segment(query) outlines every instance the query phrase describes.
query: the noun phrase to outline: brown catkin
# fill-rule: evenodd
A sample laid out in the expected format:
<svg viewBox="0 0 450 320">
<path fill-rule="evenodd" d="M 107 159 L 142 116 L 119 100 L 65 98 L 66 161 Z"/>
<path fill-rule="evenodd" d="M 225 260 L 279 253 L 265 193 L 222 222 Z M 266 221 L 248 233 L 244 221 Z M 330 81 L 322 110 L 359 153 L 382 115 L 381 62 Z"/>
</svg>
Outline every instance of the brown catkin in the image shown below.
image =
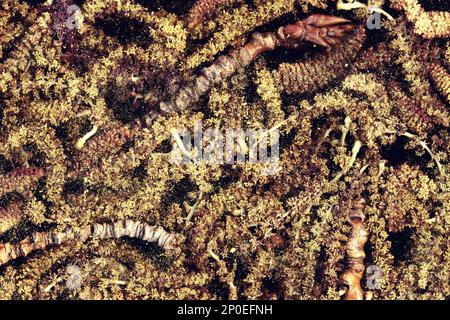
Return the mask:
<svg viewBox="0 0 450 320">
<path fill-rule="evenodd" d="M 396 83 L 390 82 L 391 91 L 390 95 L 397 114 L 399 118 L 409 129 L 414 131 L 417 133 L 424 133 L 428 131 L 433 125 L 433 120 L 426 112 L 422 107 L 420 101 L 414 97 L 410 97 L 404 92 L 401 89 Z"/>
<path fill-rule="evenodd" d="M 22 208 L 19 202 L 12 202 L 12 203 L 7 206 L 7 207 L 0 209 L 0 235 L 1 235 L 12 228 L 16 226 L 22 221 L 23 217 L 23 213 Z"/>
<path fill-rule="evenodd" d="M 228 5 L 232 4 L 236 2 L 240 2 L 242 0 L 197 0 L 190 12 L 187 25 L 188 30 L 192 31 L 206 19 L 210 18 L 213 14 L 221 8 Z"/>
<path fill-rule="evenodd" d="M 356 71 L 367 71 L 365 70 L 376 71 L 382 69 L 381 67 L 386 65 L 390 63 L 394 60 L 394 51 L 390 50 L 387 44 L 382 43 L 375 47 L 371 47 L 362 51 L 360 55 L 353 65 Z"/>
<path fill-rule="evenodd" d="M 358 27 L 354 33 L 348 36 L 348 41 L 337 45 L 331 50 L 318 55 L 312 59 L 296 63 L 282 63 L 279 68 L 277 76 L 285 91 L 289 94 L 303 94 L 309 92 L 318 90 L 327 85 L 332 81 L 343 76 L 346 72 L 350 70 L 360 51 L 366 36 L 364 27 Z"/>
<path fill-rule="evenodd" d="M 37 180 L 43 176 L 45 172 L 44 169 L 35 167 L 27 168 L 23 167 L 23 168 L 16 169 L 11 172 L 7 173 L 6 175 L 0 176 L 0 196 L 10 192 L 17 191 L 19 192 L 31 187 Z"/>
<path fill-rule="evenodd" d="M 126 142 L 134 137 L 139 131 L 140 127 L 135 125 L 125 125 L 121 126 L 117 126 L 111 129 L 96 135 L 87 140 L 86 144 L 82 149 L 78 151 L 73 162 L 73 167 L 69 175 L 71 177 L 75 176 L 75 172 L 82 172 L 88 170 L 97 164 L 99 160 L 106 155 L 110 155 L 119 151 Z"/>
<path fill-rule="evenodd" d="M 101 239 L 117 239 L 125 236 L 142 240 L 148 242 L 154 242 L 164 249 L 173 249 L 176 241 L 176 236 L 166 231 L 160 226 L 152 226 L 144 222 L 129 220 L 123 221 L 98 223 L 86 226 L 78 231 L 74 231 L 71 229 L 61 232 L 36 232 L 18 243 L 0 243 L 0 266 L 19 257 L 24 257 L 36 250 L 43 250 L 52 245 L 60 245 L 72 240 L 84 242 L 93 237 Z"/>
<path fill-rule="evenodd" d="M 429 69 L 430 75 L 437 89 L 441 95 L 445 98 L 448 103 L 450 103 L 450 75 L 444 67 L 437 63 L 431 63 Z"/>
</svg>

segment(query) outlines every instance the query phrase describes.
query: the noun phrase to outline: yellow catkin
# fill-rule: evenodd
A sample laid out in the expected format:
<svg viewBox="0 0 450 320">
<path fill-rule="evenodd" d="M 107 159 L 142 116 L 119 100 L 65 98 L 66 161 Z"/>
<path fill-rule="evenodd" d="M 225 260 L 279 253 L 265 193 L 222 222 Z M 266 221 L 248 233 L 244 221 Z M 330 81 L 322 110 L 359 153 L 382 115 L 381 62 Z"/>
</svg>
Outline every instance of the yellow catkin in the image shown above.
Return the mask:
<svg viewBox="0 0 450 320">
<path fill-rule="evenodd" d="M 6 92 L 15 89 L 17 83 L 13 84 L 20 74 L 24 72 L 29 66 L 29 61 L 34 49 L 45 39 L 46 35 L 42 30 L 49 30 L 50 16 L 48 13 L 44 13 L 37 19 L 36 23 L 29 28 L 22 40 L 17 46 L 16 50 L 12 53 L 4 63 L 0 64 L 0 92 Z"/>
<path fill-rule="evenodd" d="M 392 5 L 395 7 L 399 7 L 404 10 L 408 20 L 413 23 L 415 32 L 425 38 L 430 39 L 440 37 L 446 37 L 450 36 L 450 12 L 446 11 L 434 11 L 426 12 L 421 6 L 418 0 L 395 0 Z"/>
<path fill-rule="evenodd" d="M 450 65 L 450 41 L 447 41 L 445 53 L 445 58 L 447 65 Z"/>
<path fill-rule="evenodd" d="M 149 63 L 161 66 L 174 65 L 180 56 L 185 51 L 187 38 L 187 31 L 184 27 L 183 21 L 174 15 L 165 13 L 156 15 L 150 13 L 142 6 L 133 1 L 127 0 L 114 1 L 110 0 L 106 1 L 94 0 L 86 3 L 83 7 L 83 13 L 86 19 L 89 23 L 93 23 L 101 17 L 122 15 L 125 19 L 132 19 L 145 24 L 148 35 L 152 40 L 141 57 Z"/>
<path fill-rule="evenodd" d="M 273 73 L 265 67 L 257 68 L 257 92 L 265 104 L 270 118 L 269 123 L 271 127 L 277 123 L 284 120 L 284 113 L 282 109 L 282 103 L 280 91 L 277 87 L 275 79 Z"/>
</svg>

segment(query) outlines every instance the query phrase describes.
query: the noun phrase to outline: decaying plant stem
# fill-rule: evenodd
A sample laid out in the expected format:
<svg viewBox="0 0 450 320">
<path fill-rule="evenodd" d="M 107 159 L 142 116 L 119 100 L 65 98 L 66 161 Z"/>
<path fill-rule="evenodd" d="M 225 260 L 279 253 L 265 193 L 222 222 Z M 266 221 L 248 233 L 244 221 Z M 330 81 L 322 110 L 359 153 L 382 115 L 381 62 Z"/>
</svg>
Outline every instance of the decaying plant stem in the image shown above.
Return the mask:
<svg viewBox="0 0 450 320">
<path fill-rule="evenodd" d="M 144 222 L 129 220 L 125 221 L 98 223 L 84 227 L 78 231 L 74 231 L 71 229 L 61 232 L 36 232 L 31 236 L 26 238 L 17 244 L 9 243 L 0 243 L 0 266 L 19 257 L 24 257 L 35 250 L 44 249 L 53 245 L 60 245 L 72 240 L 85 241 L 89 238 L 94 237 L 101 239 L 117 239 L 125 236 L 142 240 L 148 242 L 155 242 L 164 249 L 173 249 L 176 241 L 175 235 L 167 232 L 162 227 L 152 226 Z"/>
<path fill-rule="evenodd" d="M 364 262 L 365 257 L 364 246 L 368 239 L 369 233 L 363 223 L 365 219 L 364 213 L 365 203 L 366 205 L 365 199 L 361 198 L 352 209 L 349 215 L 349 222 L 352 226 L 352 232 L 347 242 L 346 248 L 347 258 L 347 268 L 341 276 L 341 283 L 348 287 L 343 297 L 344 300 L 364 300 L 364 292 L 361 286 L 361 280 L 364 274 L 365 267 Z"/>
<path fill-rule="evenodd" d="M 187 86 L 180 90 L 174 100 L 160 103 L 160 113 L 164 115 L 168 115 L 186 110 L 190 106 L 198 102 L 202 96 L 208 92 L 212 86 L 223 82 L 238 70 L 247 66 L 264 52 L 273 50 L 278 47 L 298 48 L 302 41 L 309 41 L 324 47 L 330 47 L 338 43 L 345 34 L 353 29 L 353 25 L 349 24 L 350 21 L 342 18 L 335 17 L 317 14 L 311 16 L 306 19 L 293 24 L 281 27 L 276 32 L 258 33 L 253 33 L 249 42 L 241 48 L 232 51 L 227 55 L 220 56 L 211 66 L 203 68 L 200 76 L 197 77 L 193 84 Z M 147 125 L 151 124 L 155 114 L 146 118 Z"/>
</svg>

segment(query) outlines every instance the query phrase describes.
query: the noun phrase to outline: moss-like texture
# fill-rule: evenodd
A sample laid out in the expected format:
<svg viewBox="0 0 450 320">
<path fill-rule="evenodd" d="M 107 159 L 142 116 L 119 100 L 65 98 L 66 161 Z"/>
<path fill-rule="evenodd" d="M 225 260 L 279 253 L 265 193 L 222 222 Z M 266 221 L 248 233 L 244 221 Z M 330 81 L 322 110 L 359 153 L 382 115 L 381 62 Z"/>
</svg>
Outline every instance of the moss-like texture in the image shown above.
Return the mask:
<svg viewBox="0 0 450 320">
<path fill-rule="evenodd" d="M 450 111 L 448 103 L 450 48 L 447 13 L 417 0 L 376 1 L 372 2 L 394 17 L 392 21 L 381 15 L 381 29 L 366 29 L 367 9 L 336 10 L 336 1 L 312 0 L 217 1 L 218 7 L 199 17 L 204 21 L 188 28 L 193 1 L 90 0 L 33 1 L 5 0 L 0 7 L 0 243 L 16 243 L 37 231 L 79 230 L 89 224 L 130 219 L 160 226 L 178 236 L 177 248 L 165 251 L 155 245 L 130 238 L 68 243 L 39 250 L 0 266 L 0 299 L 340 299 L 345 289 L 340 278 L 347 268 L 346 244 L 351 233 L 348 214 L 360 199 L 365 199 L 364 224 L 370 235 L 364 247 L 366 267 L 375 266 L 379 272 L 379 287 L 373 288 L 372 274 L 365 274 L 361 283 L 367 299 L 450 299 L 450 226 Z M 218 85 L 182 114 L 156 118 L 150 125 L 140 121 L 197 76 L 200 70 L 231 49 L 241 47 L 253 32 L 272 31 L 315 13 L 346 17 L 360 28 L 329 51 L 307 44 L 298 50 L 279 49 L 265 54 Z M 201 163 L 177 164 L 171 161 L 171 128 L 192 128 L 200 120 L 205 128 L 280 128 L 280 169 L 271 175 L 265 174 L 263 163 L 214 164 Z M 75 3 L 82 11 L 79 29 L 61 27 L 68 17 L 67 8 Z M 79 286 L 70 286 L 72 270 L 80 270 Z"/>
</svg>

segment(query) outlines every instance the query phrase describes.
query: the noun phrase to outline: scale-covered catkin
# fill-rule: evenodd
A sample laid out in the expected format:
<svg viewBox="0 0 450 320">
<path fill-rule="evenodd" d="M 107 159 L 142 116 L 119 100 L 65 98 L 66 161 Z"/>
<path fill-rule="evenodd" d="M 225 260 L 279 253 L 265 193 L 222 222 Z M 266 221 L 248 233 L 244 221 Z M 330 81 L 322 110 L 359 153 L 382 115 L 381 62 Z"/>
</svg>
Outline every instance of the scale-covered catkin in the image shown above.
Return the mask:
<svg viewBox="0 0 450 320">
<path fill-rule="evenodd" d="M 396 113 L 409 130 L 411 130 L 417 133 L 424 133 L 428 131 L 433 125 L 433 121 L 430 117 L 422 107 L 420 101 L 414 97 L 408 96 L 408 94 L 401 90 L 400 86 L 398 84 L 391 81 L 389 85 L 391 89 L 390 94 Z"/>
<path fill-rule="evenodd" d="M 110 129 L 100 133 L 87 140 L 86 144 L 78 151 L 73 162 L 73 167 L 70 176 L 73 176 L 75 171 L 77 172 L 81 172 L 92 169 L 102 157 L 119 152 L 124 144 L 135 136 L 139 130 L 139 126 L 124 125 L 122 126 L 116 126 Z"/>
<path fill-rule="evenodd" d="M 44 176 L 45 171 L 41 168 L 33 167 L 28 168 L 22 167 L 23 168 L 16 169 L 0 177 L 0 184 L 2 187 L 0 190 L 0 196 L 10 192 L 16 191 L 20 192 L 30 188 L 36 183 L 38 179 Z"/>
<path fill-rule="evenodd" d="M 23 213 L 22 208 L 19 202 L 15 201 L 10 204 L 4 208 L 0 208 L 0 235 L 1 235 L 12 228 L 16 226 L 22 221 L 23 217 Z"/>
<path fill-rule="evenodd" d="M 437 63 L 431 63 L 429 69 L 430 75 L 436 87 L 442 96 L 446 99 L 449 104 L 450 102 L 450 75 L 445 68 L 441 65 Z M 449 19 L 449 23 L 450 25 L 450 21 Z"/>
<path fill-rule="evenodd" d="M 362 71 L 368 70 L 373 71 L 381 71 L 385 69 L 383 68 L 393 62 L 394 58 L 394 52 L 390 49 L 386 43 L 380 43 L 378 46 L 372 47 L 366 49 L 362 51 L 360 55 L 353 65 L 355 70 Z"/>
<path fill-rule="evenodd" d="M 77 231 L 71 229 L 61 232 L 36 232 L 31 236 L 26 238 L 18 243 L 0 243 L 0 266 L 19 257 L 24 257 L 36 250 L 43 250 L 53 245 L 60 245 L 69 241 L 73 240 L 85 242 L 90 238 L 95 237 L 101 239 L 117 239 L 125 236 L 138 239 L 147 242 L 155 242 L 164 249 L 173 249 L 175 245 L 176 239 L 175 235 L 167 232 L 161 227 L 152 226 L 144 222 L 136 221 L 130 219 L 125 221 L 98 223 L 87 226 Z"/>
<path fill-rule="evenodd" d="M 302 94 L 320 89 L 327 85 L 332 81 L 345 75 L 346 72 L 350 70 L 360 51 L 366 37 L 364 27 L 361 26 L 355 30 L 355 32 L 347 37 L 348 40 L 334 47 L 333 49 L 318 55 L 309 60 L 293 63 L 284 63 L 280 64 L 277 75 L 278 81 L 283 87 L 288 94 Z"/>
<path fill-rule="evenodd" d="M 188 30 L 193 30 L 207 19 L 211 18 L 214 14 L 216 12 L 221 8 L 225 6 L 230 5 L 234 3 L 242 1 L 243 0 L 197 0 L 190 12 L 188 18 L 188 22 L 187 26 Z"/>
</svg>

